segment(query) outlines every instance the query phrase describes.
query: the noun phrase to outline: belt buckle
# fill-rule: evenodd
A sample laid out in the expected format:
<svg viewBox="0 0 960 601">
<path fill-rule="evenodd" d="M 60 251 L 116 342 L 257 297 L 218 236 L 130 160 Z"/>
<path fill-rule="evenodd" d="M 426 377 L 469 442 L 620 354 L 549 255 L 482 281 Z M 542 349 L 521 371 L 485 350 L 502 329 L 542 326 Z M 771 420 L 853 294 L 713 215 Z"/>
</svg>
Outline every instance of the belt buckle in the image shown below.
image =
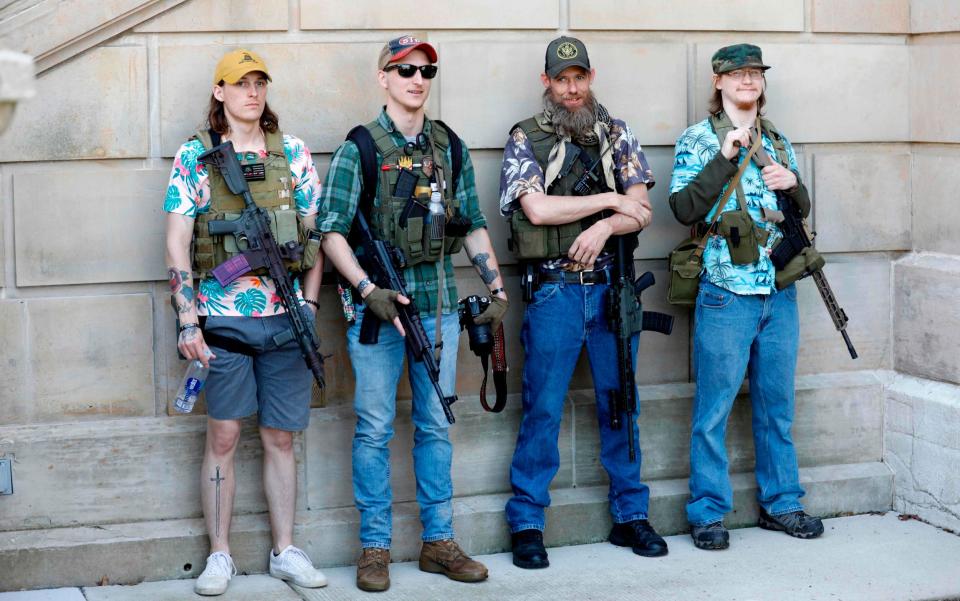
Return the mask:
<svg viewBox="0 0 960 601">
<path fill-rule="evenodd" d="M 583 270 L 579 271 L 579 281 L 581 286 L 591 286 L 595 284 L 595 282 L 585 282 L 583 278 L 584 273 L 591 273 L 595 270 Z"/>
</svg>

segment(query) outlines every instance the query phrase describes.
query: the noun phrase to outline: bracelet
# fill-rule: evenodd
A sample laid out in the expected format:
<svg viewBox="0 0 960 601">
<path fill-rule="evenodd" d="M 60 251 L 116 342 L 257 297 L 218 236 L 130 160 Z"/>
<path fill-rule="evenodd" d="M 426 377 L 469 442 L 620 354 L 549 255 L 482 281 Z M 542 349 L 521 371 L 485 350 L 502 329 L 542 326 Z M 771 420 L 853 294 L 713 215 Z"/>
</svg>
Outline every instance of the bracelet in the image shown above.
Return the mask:
<svg viewBox="0 0 960 601">
<path fill-rule="evenodd" d="M 356 287 L 359 294 L 363 297 L 363 292 L 366 288 L 372 284 L 368 277 L 365 277 L 359 281 Z"/>
<path fill-rule="evenodd" d="M 195 323 L 191 323 L 183 324 L 179 327 L 178 333 L 182 333 L 187 330 L 189 329 L 200 328 L 199 324 L 194 322 Z"/>
<path fill-rule="evenodd" d="M 317 301 L 309 299 L 304 298 L 304 302 L 313 306 L 318 309 L 320 308 L 320 307 Z"/>
<path fill-rule="evenodd" d="M 501 293 L 505 291 L 504 287 L 500 287 L 490 291 L 490 295 L 492 296 Z"/>
</svg>

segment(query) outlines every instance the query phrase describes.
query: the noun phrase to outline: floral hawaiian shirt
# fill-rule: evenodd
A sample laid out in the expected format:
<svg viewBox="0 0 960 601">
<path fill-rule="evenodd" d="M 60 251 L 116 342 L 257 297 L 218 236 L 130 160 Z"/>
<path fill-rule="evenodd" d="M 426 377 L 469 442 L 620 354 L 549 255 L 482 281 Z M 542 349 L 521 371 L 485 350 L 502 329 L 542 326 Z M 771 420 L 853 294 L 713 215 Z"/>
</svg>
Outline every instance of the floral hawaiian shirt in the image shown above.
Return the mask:
<svg viewBox="0 0 960 601">
<path fill-rule="evenodd" d="M 769 257 L 771 250 L 783 236 L 776 224 L 763 220 L 761 208 L 778 209 L 776 194 L 765 186 L 759 168 L 752 160 L 741 178 L 741 185 L 745 197 L 747 209 L 754 221 L 769 232 L 767 243 L 757 262 L 746 265 L 732 264 L 726 240 L 720 235 L 711 236 L 703 255 L 704 273 L 701 277 L 714 284 L 737 294 L 771 294 L 775 288 L 775 269 Z M 716 155 L 720 149 L 720 144 L 708 118 L 688 128 L 676 141 L 675 158 L 670 191 L 671 195 L 685 188 Z M 784 136 L 783 140 L 789 160 L 788 169 L 799 172 L 793 147 Z M 765 133 L 762 137 L 762 146 L 771 157 L 777 156 L 771 140 Z M 722 211 L 738 209 L 737 193 L 735 189 Z M 747 155 L 747 149 L 742 147 L 740 161 Z M 714 216 L 714 209 L 706 217 L 707 222 Z"/>
<path fill-rule="evenodd" d="M 197 307 L 199 315 L 264 317 L 283 313 L 284 309 L 271 278 L 264 276 L 242 276 L 223 288 L 214 278 L 209 277 L 200 282 L 197 295 Z M 209 177 L 205 166 L 196 160 L 205 150 L 200 140 L 190 140 L 181 146 L 176 154 L 164 203 L 165 212 L 185 215 L 193 218 L 208 211 L 210 202 L 210 190 Z M 320 204 L 320 183 L 311 153 L 302 140 L 292 136 L 283 135 L 284 152 L 291 170 L 296 208 L 302 218 L 317 214 Z M 237 158 L 243 158 L 239 152 Z"/>
<path fill-rule="evenodd" d="M 527 193 L 544 191 L 544 167 L 537 162 L 533 148 L 521 127 L 515 127 L 504 149 L 504 156 L 500 179 L 500 210 L 502 215 L 507 216 L 520 208 L 519 199 Z M 644 184 L 649 188 L 653 187 L 655 180 L 643 151 L 629 126 L 623 120 L 611 119 L 609 129 L 614 168 L 614 177 L 625 190 L 636 184 Z M 567 269 L 581 265 L 567 258 L 556 259 L 541 263 L 541 269 Z M 598 257 L 593 269 L 603 269 L 612 262 L 612 254 L 604 252 Z"/>
</svg>

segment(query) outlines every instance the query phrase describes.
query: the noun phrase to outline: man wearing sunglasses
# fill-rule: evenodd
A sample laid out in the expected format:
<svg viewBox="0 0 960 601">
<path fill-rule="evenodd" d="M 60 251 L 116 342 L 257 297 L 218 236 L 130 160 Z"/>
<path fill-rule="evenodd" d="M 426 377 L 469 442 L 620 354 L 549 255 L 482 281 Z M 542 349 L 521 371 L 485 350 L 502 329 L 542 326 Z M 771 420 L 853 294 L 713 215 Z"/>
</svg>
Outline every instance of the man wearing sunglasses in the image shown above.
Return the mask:
<svg viewBox="0 0 960 601">
<path fill-rule="evenodd" d="M 797 538 L 814 538 L 823 534 L 822 520 L 804 513 L 796 453 L 791 436 L 794 407 L 794 383 L 799 341 L 799 326 L 796 285 L 779 286 L 770 253 L 782 236 L 778 222 L 782 221 L 777 195 L 780 190 L 806 217 L 811 207 L 809 195 L 799 176 L 795 154 L 789 142 L 762 113 L 765 103 L 766 69 L 759 46 L 741 44 L 720 48 L 712 57 L 712 95 L 708 118 L 688 128 L 677 140 L 669 203 L 677 219 L 685 225 L 695 225 L 702 235 L 710 234 L 702 259 L 703 268 L 696 302 L 693 358 L 696 387 L 693 410 L 690 458 L 690 497 L 686 509 L 694 543 L 699 549 L 718 550 L 729 547 L 729 535 L 723 523 L 724 515 L 734 508 L 725 447 L 726 422 L 745 375 L 748 371 L 756 461 L 755 471 L 761 528 L 783 531 Z M 738 169 L 746 160 L 739 182 Z M 729 196 L 721 195 L 732 186 Z"/>
<path fill-rule="evenodd" d="M 617 236 L 622 234 L 629 249 L 635 248 L 636 233 L 653 219 L 646 189 L 654 184 L 653 175 L 635 136 L 625 122 L 611 117 L 590 91 L 595 74 L 582 41 L 562 36 L 548 44 L 542 76 L 544 111 L 515 125 L 506 144 L 501 177 L 501 212 L 510 218 L 513 250 L 525 268 L 524 283 L 528 303 L 524 316 L 523 414 L 510 473 L 513 496 L 506 505 L 506 517 L 512 533 L 513 564 L 530 570 L 549 566 L 542 535 L 550 499 L 548 488 L 559 467 L 558 437 L 568 386 L 583 347 L 587 348 L 596 395 L 602 463 L 609 476 L 609 507 L 614 523 L 609 540 L 648 558 L 667 554 L 667 545 L 648 522 L 649 488 L 640 481 L 640 461 L 630 461 L 625 428 L 611 429 L 609 391 L 619 389 L 616 338 L 608 323 L 607 300 Z M 637 434 L 635 414 L 622 421 Z M 636 334 L 630 347 L 637 349 Z"/>
<path fill-rule="evenodd" d="M 323 248 L 351 289 L 342 295 L 348 320 L 348 347 L 356 383 L 354 402 L 357 420 L 353 442 L 353 481 L 355 502 L 360 514 L 361 556 L 358 561 L 357 586 L 364 591 L 382 591 L 388 588 L 392 527 L 389 442 L 393 434 L 397 388 L 406 353 L 404 331 L 397 316 L 397 304 L 416 303 L 429 339 L 439 349 L 440 386 L 446 395 L 454 393 L 459 331 L 456 287 L 451 256 L 463 246 L 494 301 L 475 321 L 497 327 L 508 305 L 503 282 L 479 206 L 470 154 L 445 124 L 427 119 L 424 109 L 437 68 L 437 51 L 429 44 L 408 35 L 387 42 L 380 54 L 377 77 L 386 94 L 386 105 L 377 118 L 363 127 L 366 143 L 354 137 L 356 129 L 334 155 L 322 192 L 323 203 L 318 228 L 324 233 Z M 452 451 L 445 414 L 422 362 L 407 357 L 407 371 L 412 390 L 413 456 L 423 541 L 419 562 L 420 570 L 439 573 L 461 582 L 478 582 L 487 578 L 486 566 L 468 557 L 453 540 L 451 463 Z M 406 264 L 402 272 L 409 298 L 374 284 L 358 259 L 349 234 L 358 209 L 366 216 L 375 237 L 402 251 Z M 361 335 L 364 319 L 381 319 L 378 341 L 371 343 Z"/>
</svg>

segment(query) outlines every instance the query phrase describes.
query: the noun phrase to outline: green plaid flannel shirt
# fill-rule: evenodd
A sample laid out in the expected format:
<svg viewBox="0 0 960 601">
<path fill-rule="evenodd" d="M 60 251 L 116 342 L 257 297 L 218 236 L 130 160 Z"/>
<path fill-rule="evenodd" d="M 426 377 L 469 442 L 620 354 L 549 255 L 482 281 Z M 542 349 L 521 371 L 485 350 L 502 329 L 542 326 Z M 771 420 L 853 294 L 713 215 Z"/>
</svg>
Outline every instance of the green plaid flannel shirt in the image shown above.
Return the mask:
<svg viewBox="0 0 960 601">
<path fill-rule="evenodd" d="M 336 232 L 346 237 L 349 233 L 358 204 L 361 187 L 361 171 L 359 151 L 353 142 L 344 142 L 334 154 L 321 193 L 321 207 L 318 215 L 317 228 L 322 232 Z M 439 283 L 435 262 L 426 262 L 404 269 L 403 274 L 407 287 L 407 292 L 412 296 L 417 307 L 423 314 L 436 311 Z M 474 171 L 467 147 L 462 145 L 462 168 L 456 194 L 459 200 L 461 213 L 472 221 L 471 232 L 481 227 L 486 227 L 486 222 L 479 208 Z M 442 313 L 454 312 L 458 299 L 452 258 L 447 254 L 444 258 L 445 286 L 442 301 Z M 392 140 L 397 147 L 402 147 L 406 142 L 405 138 L 396 128 L 391 119 L 383 109 L 377 119 L 380 125 L 392 134 Z M 433 123 L 425 118 L 423 133 L 429 135 Z M 380 203 L 378 177 L 378 192 L 375 198 L 375 207 Z M 449 148 L 446 157 L 449 165 L 451 158 Z M 378 165 L 381 158 L 378 152 Z"/>
</svg>

